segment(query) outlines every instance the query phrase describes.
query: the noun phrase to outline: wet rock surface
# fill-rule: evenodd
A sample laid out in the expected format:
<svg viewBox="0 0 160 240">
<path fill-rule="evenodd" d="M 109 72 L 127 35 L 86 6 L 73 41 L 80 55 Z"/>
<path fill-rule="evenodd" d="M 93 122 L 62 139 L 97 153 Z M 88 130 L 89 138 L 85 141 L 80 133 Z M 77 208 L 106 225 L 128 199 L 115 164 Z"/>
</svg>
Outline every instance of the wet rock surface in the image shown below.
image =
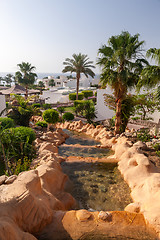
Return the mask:
<svg viewBox="0 0 160 240">
<path fill-rule="evenodd" d="M 69 163 L 64 161 L 61 165 L 64 173 L 68 175 L 73 184 L 70 190 L 71 195 L 77 200 L 77 209 L 81 208 L 99 210 L 109 210 L 107 211 L 116 210 L 123 210 L 132 200 L 130 196 L 130 190 L 128 186 L 124 181 L 118 169 L 117 168 L 117 164 L 113 163 L 93 163 L 79 162 L 81 163 L 75 162 Z"/>
</svg>

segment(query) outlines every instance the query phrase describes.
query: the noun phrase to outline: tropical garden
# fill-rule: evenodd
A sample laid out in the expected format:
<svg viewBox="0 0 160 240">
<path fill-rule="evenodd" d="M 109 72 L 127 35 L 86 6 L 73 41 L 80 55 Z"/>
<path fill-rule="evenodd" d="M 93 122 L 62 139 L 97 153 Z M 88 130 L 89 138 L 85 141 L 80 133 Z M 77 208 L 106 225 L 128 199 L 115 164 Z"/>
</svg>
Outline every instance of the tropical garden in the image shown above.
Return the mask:
<svg viewBox="0 0 160 240">
<path fill-rule="evenodd" d="M 29 170 L 33 158 L 36 156 L 36 150 L 34 146 L 34 141 L 36 137 L 36 131 L 39 129 L 46 131 L 53 128 L 54 124 L 59 121 L 71 121 L 77 117 L 81 117 L 89 123 L 98 124 L 95 120 L 96 116 L 95 106 L 96 102 L 96 92 L 89 90 L 79 92 L 79 81 L 82 74 L 93 78 L 96 74 L 92 71 L 95 67 L 86 54 L 78 54 L 73 54 L 71 58 L 65 58 L 63 73 L 75 73 L 77 85 L 76 88 L 76 93 L 69 94 L 69 100 L 73 103 L 72 107 L 65 107 L 59 104 L 55 110 L 51 104 L 39 104 L 41 103 L 30 104 L 32 97 L 28 97 L 28 89 L 34 86 L 37 76 L 35 67 L 28 63 L 23 62 L 17 65 L 18 69 L 14 76 L 9 74 L 4 78 L 1 77 L 0 82 L 5 81 L 8 86 L 13 82 L 18 83 L 26 88 L 25 97 L 18 95 L 11 96 L 12 100 L 12 104 L 6 104 L 7 117 L 0 119 L 0 161 L 4 166 L 3 170 L 1 173 L 5 171 L 7 175 L 17 174 L 22 171 Z M 147 120 L 151 119 L 151 114 L 160 110 L 160 106 L 159 102 L 160 96 L 160 86 L 158 85 L 160 81 L 160 49 L 151 48 L 146 53 L 144 50 L 144 41 L 139 40 L 140 34 L 132 35 L 128 32 L 123 32 L 119 35 L 110 37 L 107 44 L 102 45 L 99 49 L 97 63 L 101 69 L 100 79 L 102 88 L 109 86 L 113 91 L 113 95 L 105 94 L 105 102 L 108 107 L 116 112 L 111 125 L 114 126 L 114 133 L 119 134 L 123 133 L 127 126 L 129 119 L 135 119 Z M 40 116 L 41 120 L 36 123 L 36 125 L 32 126 L 32 116 Z M 136 136 L 145 141 L 149 136 L 143 132 Z M 39 82 L 38 87 L 42 92 L 45 87 L 43 82 Z M 48 85 L 53 86 L 55 85 L 54 79 L 51 79 Z M 154 65 L 150 65 L 151 60 L 154 60 Z M 147 138 L 142 139 L 145 135 Z"/>
</svg>

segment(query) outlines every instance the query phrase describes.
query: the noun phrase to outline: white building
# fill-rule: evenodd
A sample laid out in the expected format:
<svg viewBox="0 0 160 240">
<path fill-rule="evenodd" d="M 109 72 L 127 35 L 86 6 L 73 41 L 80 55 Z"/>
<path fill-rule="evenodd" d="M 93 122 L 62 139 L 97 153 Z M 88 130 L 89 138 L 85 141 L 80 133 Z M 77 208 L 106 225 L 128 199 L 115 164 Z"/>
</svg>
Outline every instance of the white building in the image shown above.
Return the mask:
<svg viewBox="0 0 160 240">
<path fill-rule="evenodd" d="M 37 79 L 37 83 L 39 83 L 41 81 L 45 84 L 45 88 L 50 88 L 49 83 L 50 80 L 53 79 L 55 84 L 55 87 L 63 87 L 63 83 L 66 79 L 66 77 L 64 76 L 60 76 L 60 79 L 55 78 L 52 76 L 48 76 L 48 78 L 41 79 Z"/>
<path fill-rule="evenodd" d="M 64 87 L 63 89 L 56 89 L 43 91 L 41 97 L 43 99 L 45 99 L 45 103 L 53 103 L 51 104 L 59 102 L 60 103 L 65 103 L 69 102 L 69 94 L 68 89 L 67 91 Z"/>
<path fill-rule="evenodd" d="M 0 114 L 6 107 L 5 95 L 0 94 Z M 1 117 L 5 117 L 5 113 L 4 115 L 3 113 Z"/>
<path fill-rule="evenodd" d="M 97 118 L 94 120 L 99 121 L 101 121 L 112 118 L 115 114 L 115 112 L 114 111 L 109 109 L 106 105 L 105 103 L 105 99 L 104 94 L 112 94 L 112 92 L 110 88 L 109 87 L 105 89 L 97 89 L 97 99 L 96 110 L 96 114 Z"/>
<path fill-rule="evenodd" d="M 97 118 L 94 120 L 99 121 L 101 121 L 112 118 L 115 114 L 115 112 L 114 111 L 109 109 L 106 105 L 105 103 L 105 99 L 104 94 L 112 94 L 112 92 L 110 88 L 108 87 L 105 89 L 97 89 L 97 97 L 96 114 Z M 154 122 L 158 123 L 158 122 L 160 118 L 160 112 L 156 111 L 151 115 L 150 115 L 153 119 Z"/>
</svg>

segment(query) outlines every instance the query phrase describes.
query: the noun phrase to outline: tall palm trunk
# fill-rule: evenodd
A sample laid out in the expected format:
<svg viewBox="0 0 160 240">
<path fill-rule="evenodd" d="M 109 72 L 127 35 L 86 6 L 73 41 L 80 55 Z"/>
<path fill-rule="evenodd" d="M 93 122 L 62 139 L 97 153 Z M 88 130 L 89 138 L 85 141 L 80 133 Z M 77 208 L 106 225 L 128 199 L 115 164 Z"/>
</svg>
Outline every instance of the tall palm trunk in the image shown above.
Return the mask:
<svg viewBox="0 0 160 240">
<path fill-rule="evenodd" d="M 77 73 L 76 77 L 77 79 L 77 83 L 76 96 L 76 100 L 78 100 L 78 95 L 79 89 L 79 85 L 80 73 Z"/>
<path fill-rule="evenodd" d="M 26 100 L 28 97 L 28 86 L 26 84 Z"/>
<path fill-rule="evenodd" d="M 120 132 L 121 118 L 121 103 L 122 101 L 120 97 L 116 102 L 116 112 L 115 127 L 115 134 L 119 134 Z"/>
</svg>

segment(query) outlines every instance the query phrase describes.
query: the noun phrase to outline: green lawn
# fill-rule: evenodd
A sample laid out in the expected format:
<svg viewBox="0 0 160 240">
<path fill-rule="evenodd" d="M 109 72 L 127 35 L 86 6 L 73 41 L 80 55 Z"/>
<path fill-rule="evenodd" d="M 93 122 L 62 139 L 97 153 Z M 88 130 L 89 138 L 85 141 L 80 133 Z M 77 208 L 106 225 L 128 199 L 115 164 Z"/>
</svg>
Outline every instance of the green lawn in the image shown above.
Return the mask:
<svg viewBox="0 0 160 240">
<path fill-rule="evenodd" d="M 76 108 L 73 107 L 65 107 L 65 112 L 68 112 L 75 113 L 74 109 Z"/>
</svg>

